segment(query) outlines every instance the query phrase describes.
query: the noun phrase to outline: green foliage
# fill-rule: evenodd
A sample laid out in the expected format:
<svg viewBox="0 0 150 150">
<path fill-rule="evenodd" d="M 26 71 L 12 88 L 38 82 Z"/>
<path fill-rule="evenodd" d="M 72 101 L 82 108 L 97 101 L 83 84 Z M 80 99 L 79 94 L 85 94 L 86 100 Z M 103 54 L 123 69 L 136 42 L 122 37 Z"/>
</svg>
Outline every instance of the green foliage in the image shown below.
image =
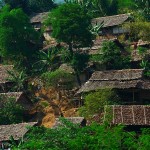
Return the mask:
<svg viewBox="0 0 150 150">
<path fill-rule="evenodd" d="M 84 69 L 86 69 L 89 59 L 89 55 L 88 55 L 85 53 L 81 53 L 77 52 L 77 51 L 72 54 L 71 53 L 71 52 L 66 49 L 63 49 L 62 53 L 61 51 L 61 57 L 62 61 L 69 64 L 74 69 L 77 79 L 79 86 L 81 85 L 81 81 L 79 75 Z"/>
<path fill-rule="evenodd" d="M 0 117 L 1 115 L 0 120 L 0 124 L 3 125 L 8 124 L 19 123 L 23 121 L 23 113 L 24 109 L 18 104 L 16 104 L 16 100 L 13 98 L 8 98 L 5 96 L 0 96 Z"/>
<path fill-rule="evenodd" d="M 122 13 L 128 12 L 128 11 L 133 9 L 134 7 L 135 9 L 135 4 L 134 0 L 118 0 L 118 2 L 119 12 Z"/>
<path fill-rule="evenodd" d="M 68 49 L 63 49 L 63 51 L 61 53 L 61 58 L 64 63 L 68 63 L 72 66 L 76 73 L 81 73 L 86 67 L 89 60 L 89 55 L 88 55 L 85 53 L 74 52 L 72 56 L 70 52 L 71 51 L 66 50 Z"/>
<path fill-rule="evenodd" d="M 142 47 L 138 47 L 138 53 L 143 56 L 147 51 L 149 49 Z"/>
<path fill-rule="evenodd" d="M 56 6 L 52 0 L 37 0 L 39 1 L 35 0 L 2 0 L 3 4 L 2 2 L 3 6 L 5 4 L 6 6 L 6 4 L 10 5 L 11 9 L 21 8 L 26 14 L 30 14 L 35 13 L 45 12 L 51 10 L 51 9 L 56 7 Z"/>
<path fill-rule="evenodd" d="M 49 104 L 47 101 L 43 101 L 39 104 L 44 108 L 45 108 L 50 105 Z"/>
<path fill-rule="evenodd" d="M 90 55 L 90 61 L 97 62 L 99 62 L 101 59 L 101 55 L 99 54 L 94 54 Z"/>
<path fill-rule="evenodd" d="M 11 56 L 11 57 L 15 55 L 15 60 L 20 58 L 20 55 L 26 56 L 30 56 L 31 57 L 34 51 L 37 47 L 38 46 L 34 44 L 36 43 L 37 44 L 39 38 L 38 34 L 32 27 L 29 21 L 29 19 L 27 15 L 20 9 L 16 9 L 10 10 L 11 9 L 7 6 L 5 6 L 2 10 L 0 14 L 0 55 L 7 56 Z"/>
<path fill-rule="evenodd" d="M 119 98 L 115 91 L 111 89 L 101 89 L 97 91 L 96 92 L 90 93 L 89 94 L 85 96 L 84 104 L 85 105 L 81 107 L 79 111 L 82 116 L 89 117 L 94 116 L 92 115 L 99 113 L 97 114 L 104 112 L 104 106 L 107 105 L 117 103 L 119 100 Z"/>
<path fill-rule="evenodd" d="M 55 69 L 58 63 L 58 58 L 57 60 L 58 53 L 58 49 L 56 48 L 50 48 L 52 49 L 48 49 L 48 51 L 44 52 L 46 51 L 40 51 L 38 54 L 39 60 L 33 64 L 33 69 L 38 72 L 44 72 L 48 70 L 49 71 L 51 71 Z"/>
<path fill-rule="evenodd" d="M 110 15 L 114 15 L 117 14 L 118 10 L 118 0 L 84 0 L 80 1 L 76 0 L 64 0 L 68 3 L 75 3 L 80 5 L 92 18 L 97 17 Z"/>
<path fill-rule="evenodd" d="M 62 50 L 61 48 L 61 59 L 63 63 L 70 63 L 71 57 L 72 57 L 70 51 L 67 49 L 63 48 Z"/>
<path fill-rule="evenodd" d="M 81 85 L 81 80 L 80 82 L 79 74 L 83 69 L 86 65 L 87 60 L 88 62 L 88 58 L 87 56 L 83 54 L 79 54 L 76 50 L 81 47 L 91 46 L 92 44 L 92 34 L 90 31 L 91 22 L 91 18 L 80 5 L 72 3 L 66 3 L 68 4 L 63 4 L 58 7 L 58 8 L 54 10 L 49 14 L 49 18 L 45 21 L 46 26 L 52 25 L 53 30 L 52 35 L 55 38 L 60 42 L 61 41 L 67 43 L 69 47 L 69 49 L 68 47 L 69 53 L 64 53 L 67 57 L 65 58 L 63 54 L 63 60 L 69 61 L 69 63 L 73 68 L 75 71 L 79 85 Z"/>
<path fill-rule="evenodd" d="M 10 76 L 6 79 L 10 82 L 13 83 L 11 91 L 16 91 L 14 92 L 22 91 L 26 90 L 25 85 L 27 81 L 27 75 L 23 72 L 25 71 L 18 72 L 14 70 L 12 71 L 7 71 L 9 75 Z"/>
<path fill-rule="evenodd" d="M 45 86 L 50 87 L 59 88 L 59 86 L 63 85 L 67 85 L 67 86 L 69 89 L 72 85 L 73 76 L 71 74 L 64 71 L 58 69 L 58 70 L 51 72 L 47 72 L 42 74 L 41 77 L 41 78 L 45 84 Z"/>
<path fill-rule="evenodd" d="M 82 53 L 76 53 L 78 52 L 74 53 L 72 58 L 70 62 L 71 66 L 74 68 L 75 72 L 80 73 L 86 68 L 89 58 L 90 57 L 86 54 Z"/>
<path fill-rule="evenodd" d="M 55 38 L 59 41 L 61 41 L 66 43 L 69 45 L 69 49 L 72 53 L 72 47 L 76 48 L 80 47 L 89 46 L 92 44 L 92 35 L 90 31 L 89 32 L 89 27 L 91 24 L 91 19 L 89 15 L 85 13 L 85 11 L 77 4 L 62 4 L 57 8 L 55 9 L 50 13 L 48 18 L 45 23 L 47 26 L 52 25 L 53 30 L 52 35 Z"/>
<path fill-rule="evenodd" d="M 136 41 L 140 39 L 142 39 L 144 41 L 150 41 L 150 22 L 148 22 L 141 20 L 137 20 L 134 22 L 130 22 L 125 25 L 125 28 L 130 31 L 129 34 L 129 35 L 131 39 L 131 40 Z"/>
<path fill-rule="evenodd" d="M 54 0 L 28 0 L 28 4 L 29 12 L 31 13 L 35 12 L 33 13 L 38 13 L 50 11 L 51 9 L 56 7 L 56 6 L 53 1 Z"/>
<path fill-rule="evenodd" d="M 97 24 L 92 26 L 90 30 L 90 31 L 93 35 L 98 36 L 100 31 L 101 31 L 102 27 L 103 27 L 103 23 L 99 24 Z"/>
<path fill-rule="evenodd" d="M 138 10 L 143 12 L 145 18 L 150 21 L 150 1 L 148 0 L 135 0 L 135 4 Z"/>
<path fill-rule="evenodd" d="M 141 61 L 140 66 L 143 70 L 144 68 L 144 75 L 148 77 L 150 77 L 150 64 L 148 60 L 145 59 Z"/>
<path fill-rule="evenodd" d="M 73 150 L 97 150 L 101 149 L 105 150 L 112 149 L 110 150 L 130 149 L 134 149 L 145 150 L 148 148 L 149 144 L 150 137 L 148 133 L 144 134 L 144 131 L 139 137 L 133 132 L 127 132 L 123 130 L 123 126 L 109 127 L 109 126 L 94 124 L 82 128 L 78 125 L 75 125 L 67 121 L 63 120 L 62 121 L 64 125 L 54 129 L 52 129 L 41 127 L 35 127 L 31 128 L 31 130 L 24 139 L 24 143 L 21 145 L 20 149 L 24 149 L 33 150 L 33 149 L 40 150 Z"/>
<path fill-rule="evenodd" d="M 114 42 L 110 41 L 105 41 L 107 42 L 103 42 L 101 50 L 101 57 L 100 61 L 105 65 L 106 65 L 106 68 L 109 69 L 124 69 L 129 68 L 129 64 L 130 60 L 129 57 L 125 56 L 122 55 L 122 51 Z"/>
<path fill-rule="evenodd" d="M 148 127 L 147 129 L 143 129 L 142 132 L 142 133 L 139 137 L 139 148 L 140 150 L 144 150 L 145 148 L 145 150 L 148 149 L 149 149 L 150 143 L 150 130 Z"/>
<path fill-rule="evenodd" d="M 23 8 L 21 9 L 25 12 L 28 12 L 28 2 L 27 4 L 28 0 L 2 0 L 2 1 L 5 5 L 7 5 L 5 4 L 10 5 L 11 9 L 19 8 Z"/>
</svg>

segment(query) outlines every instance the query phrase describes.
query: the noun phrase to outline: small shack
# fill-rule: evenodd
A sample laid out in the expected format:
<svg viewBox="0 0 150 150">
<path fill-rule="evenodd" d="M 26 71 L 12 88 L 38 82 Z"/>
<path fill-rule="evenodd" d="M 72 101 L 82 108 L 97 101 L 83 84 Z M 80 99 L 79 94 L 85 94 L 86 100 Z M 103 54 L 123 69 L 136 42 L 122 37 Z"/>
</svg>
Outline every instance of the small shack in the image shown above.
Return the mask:
<svg viewBox="0 0 150 150">
<path fill-rule="evenodd" d="M 146 105 L 111 105 L 107 106 L 109 111 L 110 108 L 111 115 L 112 119 L 111 123 L 115 125 L 118 124 L 128 125 L 143 126 L 150 126 L 150 106 Z M 105 117 L 104 118 L 105 120 Z"/>
<path fill-rule="evenodd" d="M 49 12 L 45 12 L 41 13 L 35 13 L 30 16 L 30 22 L 34 29 L 38 31 L 42 31 L 41 30 L 43 26 L 43 23 L 48 17 Z M 49 41 L 50 40 L 52 40 L 52 37 L 50 36 L 52 32 L 52 27 L 51 26 L 46 28 L 45 27 L 43 35 L 45 39 Z"/>
<path fill-rule="evenodd" d="M 20 104 L 25 110 L 29 110 L 33 105 L 33 104 L 30 99 L 29 99 L 25 93 L 21 92 L 10 92 L 6 93 L 0 93 L 0 97 L 1 96 L 7 99 L 8 98 L 14 98 L 16 102 L 16 104 Z"/>
<path fill-rule="evenodd" d="M 130 14 L 118 14 L 120 15 L 116 15 L 103 17 L 94 18 L 92 21 L 93 26 L 94 25 L 98 25 L 102 24 L 102 26 L 103 24 L 102 29 L 99 34 L 101 36 L 112 37 L 122 34 L 127 33 L 129 32 L 125 29 L 121 27 L 122 24 L 130 20 Z"/>
<path fill-rule="evenodd" d="M 81 87 L 77 93 L 81 93 L 99 90 L 100 89 L 110 88 L 113 89 L 117 89 L 119 95 L 121 96 L 122 104 L 150 104 L 150 80 L 146 79 L 144 75 L 144 70 L 142 69 L 125 69 L 123 70 L 117 70 L 101 71 L 97 71 L 93 73 L 91 78 Z"/>
<path fill-rule="evenodd" d="M 23 137 L 29 130 L 28 126 L 29 127 L 32 127 L 36 125 L 38 123 L 36 122 L 30 122 L 26 123 L 13 124 L 9 125 L 0 125 L 0 148 L 5 148 L 5 143 L 10 141 L 10 137 L 13 137 L 14 140 L 17 141 L 22 138 L 23 138 Z"/>
<path fill-rule="evenodd" d="M 42 26 L 42 24 L 44 21 L 48 16 L 48 13 L 50 12 L 44 12 L 42 13 L 35 13 L 30 16 L 30 22 L 36 31 L 37 30 L 41 30 Z"/>
</svg>

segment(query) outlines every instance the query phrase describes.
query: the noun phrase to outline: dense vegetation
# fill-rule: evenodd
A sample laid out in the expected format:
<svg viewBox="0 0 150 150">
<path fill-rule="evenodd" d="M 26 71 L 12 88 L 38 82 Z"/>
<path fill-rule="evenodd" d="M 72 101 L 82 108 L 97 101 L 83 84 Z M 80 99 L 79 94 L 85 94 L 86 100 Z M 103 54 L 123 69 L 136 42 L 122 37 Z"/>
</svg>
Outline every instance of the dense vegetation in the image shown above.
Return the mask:
<svg viewBox="0 0 150 150">
<path fill-rule="evenodd" d="M 119 97 L 116 92 L 115 90 L 109 89 L 101 89 L 95 92 L 92 92 L 86 95 L 85 94 L 84 106 L 80 107 L 79 111 L 81 115 L 87 118 L 91 118 L 93 115 L 103 113 L 104 111 L 104 109 L 105 105 L 118 104 L 119 104 Z M 94 98 L 94 102 L 93 100 Z"/>
<path fill-rule="evenodd" d="M 1 109 L 0 110 L 0 125 L 4 125 L 16 123 L 19 123 L 23 121 L 23 115 L 24 109 L 21 105 L 17 104 L 15 104 L 16 102 L 14 98 L 8 98 L 4 96 L 0 96 L 0 103 L 1 101 L 0 105 Z"/>
<path fill-rule="evenodd" d="M 42 88 L 54 88 L 59 93 L 66 86 L 65 90 L 72 90 L 74 86 L 73 84 L 76 80 L 79 84 L 74 88 L 79 88 L 82 84 L 80 75 L 84 72 L 89 71 L 90 75 L 94 72 L 96 67 L 90 68 L 91 63 L 96 62 L 99 66 L 104 65 L 106 70 L 117 69 L 115 70 L 131 68 L 131 52 L 135 49 L 129 46 L 135 42 L 137 47 L 137 42 L 140 40 L 150 42 L 150 4 L 149 0 L 85 0 L 81 1 L 75 0 L 66 0 L 64 4 L 57 5 L 51 0 L 4 0 L 0 2 L 0 55 L 3 64 L 14 64 L 14 72 L 8 71 L 9 76 L 9 81 L 14 83 L 9 91 L 26 91 L 33 93 L 36 88 L 39 90 L 41 87 L 36 87 L 35 89 L 32 79 L 36 79 L 41 82 Z M 42 127 L 38 127 L 32 128 L 23 141 L 19 145 L 13 144 L 10 146 L 14 149 L 45 150 L 68 150 L 72 149 L 79 150 L 94 150 L 104 149 L 120 150 L 133 149 L 145 150 L 149 149 L 150 143 L 150 133 L 149 129 L 145 129 L 137 134 L 133 132 L 126 132 L 124 126 L 110 126 L 109 122 L 107 122 L 103 125 L 94 124 L 84 127 L 78 125 L 74 125 L 64 120 L 61 121 L 66 125 L 55 129 L 49 129 Z M 128 35 L 122 35 L 117 38 L 122 42 L 122 46 L 120 47 L 112 41 L 104 41 L 99 49 L 99 53 L 95 55 L 89 54 L 81 50 L 85 48 L 93 46 L 93 40 L 97 39 L 104 23 L 94 26 L 91 24 L 91 20 L 96 17 L 101 17 L 111 15 L 121 14 L 122 13 L 130 13 L 132 17 L 130 22 L 126 23 L 123 27 L 129 32 Z M 95 113 L 104 113 L 104 106 L 110 104 L 119 104 L 119 98 L 115 90 L 109 89 L 104 89 L 84 95 L 84 105 L 79 110 L 80 115 L 90 119 Z M 13 99 L 8 99 L 4 97 L 0 97 L 0 108 L 0 124 L 9 124 L 22 122 L 24 109 L 21 106 L 15 103 Z M 43 24 L 41 31 L 35 30 L 30 23 L 30 14 L 45 12 L 50 11 L 48 17 Z M 150 64 L 149 59 L 146 55 L 148 48 L 138 47 L 138 54 L 143 57 L 138 68 L 144 68 L 146 76 L 150 76 Z M 47 51 L 42 51 L 43 45 L 49 45 L 50 41 L 43 41 L 43 31 L 47 29 L 50 25 L 53 30 L 51 34 L 57 44 L 57 46 L 50 47 Z M 63 62 L 72 67 L 73 72 L 67 72 L 59 68 Z M 50 104 L 47 102 L 46 106 Z"/>
<path fill-rule="evenodd" d="M 121 150 L 119 149 L 125 150 L 130 149 L 137 150 L 145 150 L 149 149 L 150 143 L 149 141 L 150 137 L 150 133 L 149 129 L 144 129 L 140 135 L 138 135 L 134 132 L 128 132 L 124 131 L 123 126 L 120 125 L 115 127 L 111 127 L 107 125 L 100 125 L 93 123 L 92 125 L 84 127 L 80 127 L 79 125 L 75 125 L 67 121 L 62 119 L 64 126 L 53 129 L 49 129 L 42 127 L 38 127 L 32 128 L 30 132 L 24 139 L 23 143 L 21 144 L 17 147 L 12 145 L 12 148 L 34 150 L 32 149 L 41 150 L 72 150 L 70 149 L 79 150 L 97 150 L 101 149 L 106 150 L 110 149 L 115 150 Z"/>
</svg>

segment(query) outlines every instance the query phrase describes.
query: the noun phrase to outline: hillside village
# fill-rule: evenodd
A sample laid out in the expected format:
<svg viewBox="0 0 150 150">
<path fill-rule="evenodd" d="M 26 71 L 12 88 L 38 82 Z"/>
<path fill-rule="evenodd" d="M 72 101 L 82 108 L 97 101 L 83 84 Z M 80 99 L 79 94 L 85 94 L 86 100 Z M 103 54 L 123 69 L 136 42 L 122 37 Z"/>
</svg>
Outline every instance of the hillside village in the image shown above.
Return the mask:
<svg viewBox="0 0 150 150">
<path fill-rule="evenodd" d="M 141 149 L 145 146 L 145 150 L 148 148 L 148 142 L 150 139 L 149 129 L 150 125 L 150 25 L 149 19 L 150 13 L 144 16 L 136 15 L 142 8 L 132 11 L 122 11 L 112 14 L 105 11 L 106 15 L 92 14 L 91 8 L 86 8 L 83 2 L 71 2 L 66 1 L 66 4 L 54 5 L 52 11 L 31 12 L 27 15 L 21 10 L 17 8 L 10 9 L 8 5 L 4 5 L 0 12 L 0 78 L 0 113 L 1 117 L 0 122 L 0 149 L 9 148 L 15 149 L 18 145 L 18 149 L 45 149 L 52 148 L 38 143 L 41 137 L 48 139 L 47 133 L 51 133 L 55 135 L 54 130 L 63 135 L 67 134 L 67 129 L 58 132 L 57 129 L 65 124 L 65 120 L 71 122 L 70 126 L 68 125 L 70 139 L 81 136 L 72 137 L 73 133 L 76 135 L 79 129 L 82 134 L 86 133 L 89 137 L 96 133 L 101 126 L 107 124 L 106 131 L 110 132 L 112 137 L 116 134 L 110 130 L 116 127 L 113 131 L 123 132 L 134 131 L 139 136 L 147 135 L 147 141 L 145 145 L 141 141 L 136 142 L 137 138 L 134 143 L 142 143 Z M 130 149 L 127 145 L 123 145 L 124 148 L 113 148 L 116 149 Z M 25 141 L 19 145 L 20 140 L 25 136 Z M 121 125 L 123 125 L 122 131 L 116 129 Z M 30 142 L 30 138 L 35 142 L 34 147 Z M 101 149 L 110 149 L 107 144 Z M 83 145 L 76 150 L 86 149 Z M 52 149 L 59 145 L 56 141 Z M 147 133 L 140 132 L 142 129 L 146 129 Z M 97 123 L 96 128 L 93 126 L 93 122 Z M 86 131 L 91 127 L 90 134 Z M 97 149 L 101 148 L 95 142 Z M 58 137 L 59 144 L 62 139 Z M 88 150 L 95 149 L 87 147 Z M 61 144 L 62 149 L 66 149 Z M 37 141 L 35 139 L 37 132 Z"/>
</svg>

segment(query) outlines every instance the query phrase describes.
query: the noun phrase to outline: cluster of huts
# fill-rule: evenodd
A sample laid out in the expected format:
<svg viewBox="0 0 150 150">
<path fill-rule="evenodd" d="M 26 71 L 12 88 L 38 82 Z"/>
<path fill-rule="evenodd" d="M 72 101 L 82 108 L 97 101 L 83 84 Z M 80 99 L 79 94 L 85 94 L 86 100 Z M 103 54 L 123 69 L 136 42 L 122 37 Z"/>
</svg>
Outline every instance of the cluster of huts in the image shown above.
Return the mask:
<svg viewBox="0 0 150 150">
<path fill-rule="evenodd" d="M 121 105 L 113 105 L 109 106 L 112 112 L 112 124 L 124 124 L 130 126 L 150 126 L 150 80 L 144 76 L 144 70 L 138 68 L 142 58 L 138 53 L 137 48 L 139 46 L 146 47 L 150 48 L 150 43 L 147 42 L 140 41 L 133 43 L 134 49 L 131 56 L 132 59 L 133 69 L 117 70 L 106 70 L 95 67 L 90 73 L 84 72 L 82 76 L 82 85 L 77 94 L 81 95 L 87 92 L 96 91 L 99 89 L 109 88 L 118 90 L 121 96 Z M 121 26 L 126 22 L 131 21 L 130 14 L 121 14 L 119 15 L 103 17 L 96 18 L 92 20 L 92 24 L 103 24 L 101 31 L 99 33 L 99 37 L 94 41 L 94 45 L 88 48 L 84 48 L 81 50 L 91 55 L 99 53 L 99 48 L 101 48 L 102 42 L 105 40 L 111 40 L 121 47 L 124 47 L 119 41 L 117 37 L 122 34 L 128 35 L 128 31 Z M 23 92 L 8 92 L 12 84 L 7 79 L 8 75 L 7 70 L 13 69 L 13 66 L 0 65 L 0 95 L 4 95 L 8 97 L 13 97 L 16 99 L 16 103 L 22 104 L 24 108 L 29 109 L 32 105 L 32 103 Z M 33 126 L 37 124 L 36 122 L 27 122 L 29 123 L 24 123 L 8 125 L 0 125 L 0 142 L 2 147 L 2 142 L 9 140 L 10 136 L 13 136 L 15 140 L 17 140 L 22 137 L 29 130 L 25 127 L 29 125 Z M 41 30 L 43 25 L 44 19 L 46 19 L 49 13 L 45 12 L 43 13 L 35 14 L 30 18 L 31 23 L 36 30 L 39 31 Z M 45 41 L 49 41 L 49 45 L 46 45 L 43 41 L 43 50 L 47 50 L 48 48 L 53 46 L 57 46 L 56 42 L 51 36 L 52 28 L 50 27 L 45 29 L 43 36 Z M 85 119 L 82 117 L 75 118 L 66 118 L 75 123 L 79 123 L 84 126 L 86 123 Z M 56 124 L 53 126 L 55 127 L 60 124 L 59 119 L 56 119 Z M 95 115 L 95 120 L 100 119 L 100 115 Z M 64 63 L 62 67 L 69 69 Z M 105 113 L 103 117 L 105 119 Z"/>
<path fill-rule="evenodd" d="M 11 65 L 0 65 L 0 97 L 4 99 L 3 102 L 8 101 L 6 100 L 9 98 L 13 98 L 15 102 L 15 104 L 19 104 L 23 107 L 25 112 L 23 113 L 26 113 L 32 106 L 33 105 L 31 101 L 26 95 L 25 93 L 21 92 L 10 92 L 12 87 L 13 83 L 8 80 L 9 76 L 9 75 L 8 71 L 12 71 L 13 70 L 13 66 Z M 2 149 L 6 148 L 6 145 L 3 143 L 8 143 L 6 142 L 10 141 L 10 137 L 13 137 L 14 140 L 17 141 L 25 135 L 25 134 L 28 130 L 27 126 L 33 126 L 37 124 L 37 122 L 30 122 L 26 123 L 23 123 L 7 125 L 0 125 L 0 150 L 2 147 Z M 3 105 L 1 105 L 2 102 L 0 102 L 0 110 Z"/>
<path fill-rule="evenodd" d="M 138 53 L 138 47 L 150 48 L 150 42 L 139 40 L 138 42 L 134 42 L 130 45 L 133 49 L 131 53 L 131 69 L 117 70 L 108 70 L 106 71 L 104 67 L 100 66 L 101 67 L 96 67 L 90 72 L 85 71 L 81 77 L 82 81 L 82 85 L 76 94 L 80 94 L 88 92 L 95 91 L 99 89 L 109 88 L 118 90 L 121 96 L 121 105 L 117 105 L 111 106 L 113 113 L 113 117 L 112 124 L 119 124 L 121 123 L 127 125 L 135 125 L 133 126 L 139 125 L 141 126 L 150 125 L 150 80 L 144 76 L 144 69 L 139 69 L 140 67 L 139 65 L 143 58 L 143 56 Z M 100 54 L 99 48 L 100 49 L 104 40 L 110 40 L 114 42 L 118 46 L 123 49 L 124 45 L 118 41 L 118 37 L 123 34 L 127 39 L 129 35 L 129 31 L 122 26 L 125 23 L 133 21 L 131 14 L 120 14 L 118 15 L 110 16 L 95 18 L 92 21 L 92 25 L 102 25 L 102 27 L 98 34 L 98 37 L 92 42 L 94 43 L 92 47 L 82 48 L 82 50 L 90 55 Z M 36 29 L 40 30 L 42 26 L 43 19 L 45 19 L 48 15 L 48 13 L 40 13 L 31 17 L 31 23 Z M 50 30 L 46 30 L 44 35 L 46 40 L 52 39 L 51 38 L 52 27 L 48 29 Z M 150 49 L 149 51 L 148 49 L 145 55 L 149 56 Z M 50 47 L 49 45 L 45 47 Z"/>
</svg>

